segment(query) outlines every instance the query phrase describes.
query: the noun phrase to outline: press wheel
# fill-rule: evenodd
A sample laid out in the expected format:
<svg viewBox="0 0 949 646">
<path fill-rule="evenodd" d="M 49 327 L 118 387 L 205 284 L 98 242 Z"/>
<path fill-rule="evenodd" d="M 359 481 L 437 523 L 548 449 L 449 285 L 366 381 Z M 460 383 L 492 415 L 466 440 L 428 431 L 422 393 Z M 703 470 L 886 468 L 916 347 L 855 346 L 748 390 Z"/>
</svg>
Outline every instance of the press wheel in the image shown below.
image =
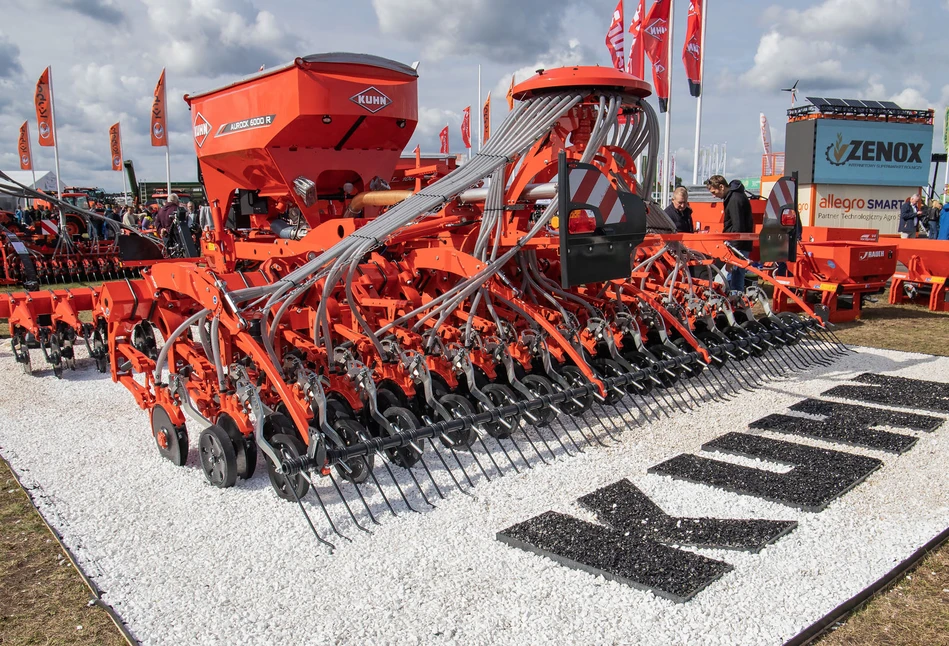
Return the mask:
<svg viewBox="0 0 949 646">
<path fill-rule="evenodd" d="M 362 483 L 367 480 L 374 465 L 374 453 L 366 456 L 352 458 L 345 463 L 349 471 L 341 465 L 335 466 L 339 476 L 356 484 Z M 339 418 L 331 424 L 343 440 L 345 446 L 350 446 L 363 440 L 368 434 L 363 426 L 358 421 L 347 418 Z"/>
<path fill-rule="evenodd" d="M 199 447 L 202 469 L 208 482 L 217 488 L 228 488 L 235 484 L 237 477 L 237 460 L 234 445 L 227 431 L 215 423 L 203 430 L 199 437 Z"/>
<path fill-rule="evenodd" d="M 473 416 L 475 412 L 473 407 L 467 399 L 457 394 L 449 393 L 441 397 L 439 401 L 449 413 L 449 417 L 445 421 Z M 473 427 L 444 434 L 442 441 L 443 445 L 453 448 L 469 448 L 477 438 L 477 434 Z"/>
<path fill-rule="evenodd" d="M 268 457 L 266 461 L 269 479 L 272 487 L 279 498 L 292 502 L 296 502 L 298 498 L 302 498 L 308 491 L 309 483 L 301 473 L 290 476 L 277 472 L 277 467 Z M 282 460 L 297 458 L 306 454 L 306 446 L 297 436 L 280 433 L 276 433 L 268 440 Z"/>
<path fill-rule="evenodd" d="M 418 419 L 406 408 L 398 406 L 391 406 L 384 411 L 383 415 L 396 433 L 409 432 L 417 429 L 420 425 Z M 398 466 L 408 469 L 412 468 L 422 457 L 422 453 L 412 446 L 408 445 L 394 449 L 386 449 L 385 451 L 391 461 Z M 424 450 L 424 440 L 418 439 L 412 443 L 417 447 Z"/>
<path fill-rule="evenodd" d="M 545 395 L 552 395 L 555 391 L 554 386 L 550 380 L 543 376 L 535 374 L 528 374 L 520 382 L 530 391 L 534 398 L 538 398 Z M 531 414 L 539 420 L 535 422 L 535 426 L 545 426 L 553 422 L 558 412 L 547 406 L 531 411 Z"/>
<path fill-rule="evenodd" d="M 508 386 L 503 384 L 489 383 L 480 390 L 490 399 L 493 407 L 500 407 L 513 404 L 517 402 L 517 398 L 513 390 Z M 485 424 L 485 428 L 492 437 L 499 439 L 505 439 L 511 436 L 513 432 L 519 425 L 519 417 L 516 415 L 502 418 L 510 426 L 507 426 L 500 421 L 492 423 Z M 482 402 L 481 407 L 486 407 Z"/>
<path fill-rule="evenodd" d="M 251 436 L 246 436 L 242 434 L 235 420 L 226 413 L 222 413 L 217 420 L 217 425 L 226 431 L 235 449 L 237 476 L 244 480 L 250 479 L 255 471 L 257 460 L 257 449 L 255 439 Z"/>
</svg>

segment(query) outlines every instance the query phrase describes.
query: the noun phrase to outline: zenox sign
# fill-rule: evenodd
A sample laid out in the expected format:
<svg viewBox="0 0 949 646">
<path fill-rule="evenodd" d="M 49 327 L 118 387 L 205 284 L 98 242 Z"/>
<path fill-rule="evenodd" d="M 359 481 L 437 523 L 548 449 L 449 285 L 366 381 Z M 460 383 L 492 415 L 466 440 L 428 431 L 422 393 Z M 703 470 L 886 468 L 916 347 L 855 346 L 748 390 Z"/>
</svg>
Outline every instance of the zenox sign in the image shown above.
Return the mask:
<svg viewBox="0 0 949 646">
<path fill-rule="evenodd" d="M 818 121 L 815 136 L 814 161 L 814 182 L 821 184 L 895 186 L 918 186 L 926 183 L 931 158 L 933 125 L 877 122 L 853 122 L 828 119 Z"/>
</svg>

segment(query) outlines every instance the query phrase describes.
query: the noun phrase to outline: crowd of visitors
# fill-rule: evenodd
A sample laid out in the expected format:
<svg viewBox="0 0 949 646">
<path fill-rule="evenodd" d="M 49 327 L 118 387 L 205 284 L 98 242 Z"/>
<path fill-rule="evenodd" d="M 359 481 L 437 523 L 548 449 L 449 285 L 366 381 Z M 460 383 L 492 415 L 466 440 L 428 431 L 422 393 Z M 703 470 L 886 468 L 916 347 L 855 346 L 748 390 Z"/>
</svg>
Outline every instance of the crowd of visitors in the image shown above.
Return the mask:
<svg viewBox="0 0 949 646">
<path fill-rule="evenodd" d="M 949 204 L 944 205 L 939 199 L 933 199 L 927 204 L 919 195 L 913 194 L 906 199 L 901 208 L 899 218 L 899 231 L 902 238 L 916 238 L 923 234 L 930 239 L 949 240 Z"/>
</svg>

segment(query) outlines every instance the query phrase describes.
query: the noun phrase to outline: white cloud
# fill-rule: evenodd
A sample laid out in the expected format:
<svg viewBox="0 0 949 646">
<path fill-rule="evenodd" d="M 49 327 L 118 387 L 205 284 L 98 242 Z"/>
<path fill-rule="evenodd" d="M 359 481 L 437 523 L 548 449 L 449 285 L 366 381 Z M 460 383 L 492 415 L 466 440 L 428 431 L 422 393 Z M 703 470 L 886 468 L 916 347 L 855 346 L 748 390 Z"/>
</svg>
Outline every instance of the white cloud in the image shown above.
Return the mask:
<svg viewBox="0 0 949 646">
<path fill-rule="evenodd" d="M 229 74 L 247 75 L 256 71 L 261 64 L 269 66 L 289 60 L 296 54 L 292 48 L 298 44 L 296 36 L 279 27 L 276 17 L 268 10 L 259 10 L 250 0 L 143 0 L 147 7 L 148 18 L 155 33 L 161 59 L 170 70 L 183 74 L 210 76 Z"/>
<path fill-rule="evenodd" d="M 754 66 L 741 76 L 741 80 L 751 87 L 762 90 L 778 90 L 792 85 L 796 80 L 800 80 L 802 89 L 806 87 L 807 91 L 855 87 L 861 83 L 863 74 L 855 74 L 844 69 L 843 61 L 848 52 L 842 47 L 832 42 L 815 40 L 782 34 L 777 31 L 770 31 L 761 38 L 754 60 Z"/>
<path fill-rule="evenodd" d="M 908 18 L 912 13 L 910 0 L 825 0 L 820 3 L 803 10 L 789 9 L 785 7 L 772 6 L 765 10 L 763 17 L 769 24 L 779 25 L 782 31 L 816 40 L 829 41 L 851 46 L 860 46 L 877 41 L 881 35 L 897 34 L 907 24 Z M 891 47 L 900 45 L 899 37 L 887 38 L 887 42 Z"/>
<path fill-rule="evenodd" d="M 563 17 L 569 4 L 567 0 L 470 0 L 464 3 L 453 0 L 373 0 L 372 4 L 378 18 L 380 30 L 387 35 L 416 43 L 426 56 L 441 58 L 470 55 L 498 62 L 520 62 L 545 53 L 563 31 Z"/>
</svg>

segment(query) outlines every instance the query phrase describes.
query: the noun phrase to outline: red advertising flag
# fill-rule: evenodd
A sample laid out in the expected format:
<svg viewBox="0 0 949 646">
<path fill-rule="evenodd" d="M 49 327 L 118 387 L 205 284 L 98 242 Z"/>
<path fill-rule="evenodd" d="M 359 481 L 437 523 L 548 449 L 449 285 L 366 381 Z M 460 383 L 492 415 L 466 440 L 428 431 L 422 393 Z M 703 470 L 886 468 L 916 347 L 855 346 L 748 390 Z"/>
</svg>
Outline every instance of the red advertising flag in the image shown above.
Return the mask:
<svg viewBox="0 0 949 646">
<path fill-rule="evenodd" d="M 490 112 L 490 104 L 491 100 L 490 91 L 489 91 L 482 109 L 483 135 L 482 144 L 487 143 L 490 136 L 491 125 Z"/>
<path fill-rule="evenodd" d="M 151 111 L 151 146 L 167 146 L 166 119 L 165 69 L 163 68 L 154 93 L 154 98 Z"/>
<path fill-rule="evenodd" d="M 694 97 L 699 97 L 701 93 L 701 78 L 702 38 L 701 29 L 703 5 L 703 0 L 690 0 L 686 38 L 683 50 L 683 60 L 689 84 L 690 94 Z"/>
<path fill-rule="evenodd" d="M 122 171 L 122 155 L 120 129 L 119 123 L 115 123 L 109 130 L 110 140 L 111 165 L 113 171 Z"/>
<path fill-rule="evenodd" d="M 511 83 L 506 96 L 509 110 L 513 110 L 514 102 L 514 95 L 515 78 L 512 74 Z"/>
<path fill-rule="evenodd" d="M 613 13 L 611 22 L 606 35 L 605 42 L 610 53 L 612 62 L 614 67 L 619 70 L 625 70 L 624 43 L 624 28 L 625 22 L 623 14 L 623 0 L 619 1 Z"/>
<path fill-rule="evenodd" d="M 656 0 L 645 19 L 643 30 L 644 34 L 644 48 L 652 63 L 654 88 L 659 102 L 660 112 L 667 112 L 669 93 L 668 80 L 669 69 L 667 36 L 669 29 L 669 23 L 671 4 L 671 0 Z"/>
<path fill-rule="evenodd" d="M 470 115 L 471 107 L 469 106 L 463 110 L 463 117 L 461 125 L 461 135 L 464 146 L 469 149 L 471 148 L 470 133 Z"/>
<path fill-rule="evenodd" d="M 641 79 L 645 78 L 645 56 L 643 32 L 643 21 L 645 14 L 645 0 L 638 0 L 637 8 L 630 24 L 629 31 L 631 38 L 629 57 L 627 61 L 627 65 L 626 72 Z"/>
<path fill-rule="evenodd" d="M 22 125 L 19 132 L 18 149 L 18 153 L 21 170 L 32 170 L 32 160 L 29 136 L 28 122 L 26 120 Z"/>
<path fill-rule="evenodd" d="M 40 146 L 47 147 L 51 147 L 55 145 L 55 138 L 53 125 L 51 91 L 49 75 L 50 69 L 47 67 L 41 75 L 36 85 L 35 94 L 34 98 L 38 125 L 39 141 Z"/>
<path fill-rule="evenodd" d="M 449 127 L 446 125 L 442 130 L 439 135 L 440 141 L 440 154 L 449 154 Z"/>
</svg>

